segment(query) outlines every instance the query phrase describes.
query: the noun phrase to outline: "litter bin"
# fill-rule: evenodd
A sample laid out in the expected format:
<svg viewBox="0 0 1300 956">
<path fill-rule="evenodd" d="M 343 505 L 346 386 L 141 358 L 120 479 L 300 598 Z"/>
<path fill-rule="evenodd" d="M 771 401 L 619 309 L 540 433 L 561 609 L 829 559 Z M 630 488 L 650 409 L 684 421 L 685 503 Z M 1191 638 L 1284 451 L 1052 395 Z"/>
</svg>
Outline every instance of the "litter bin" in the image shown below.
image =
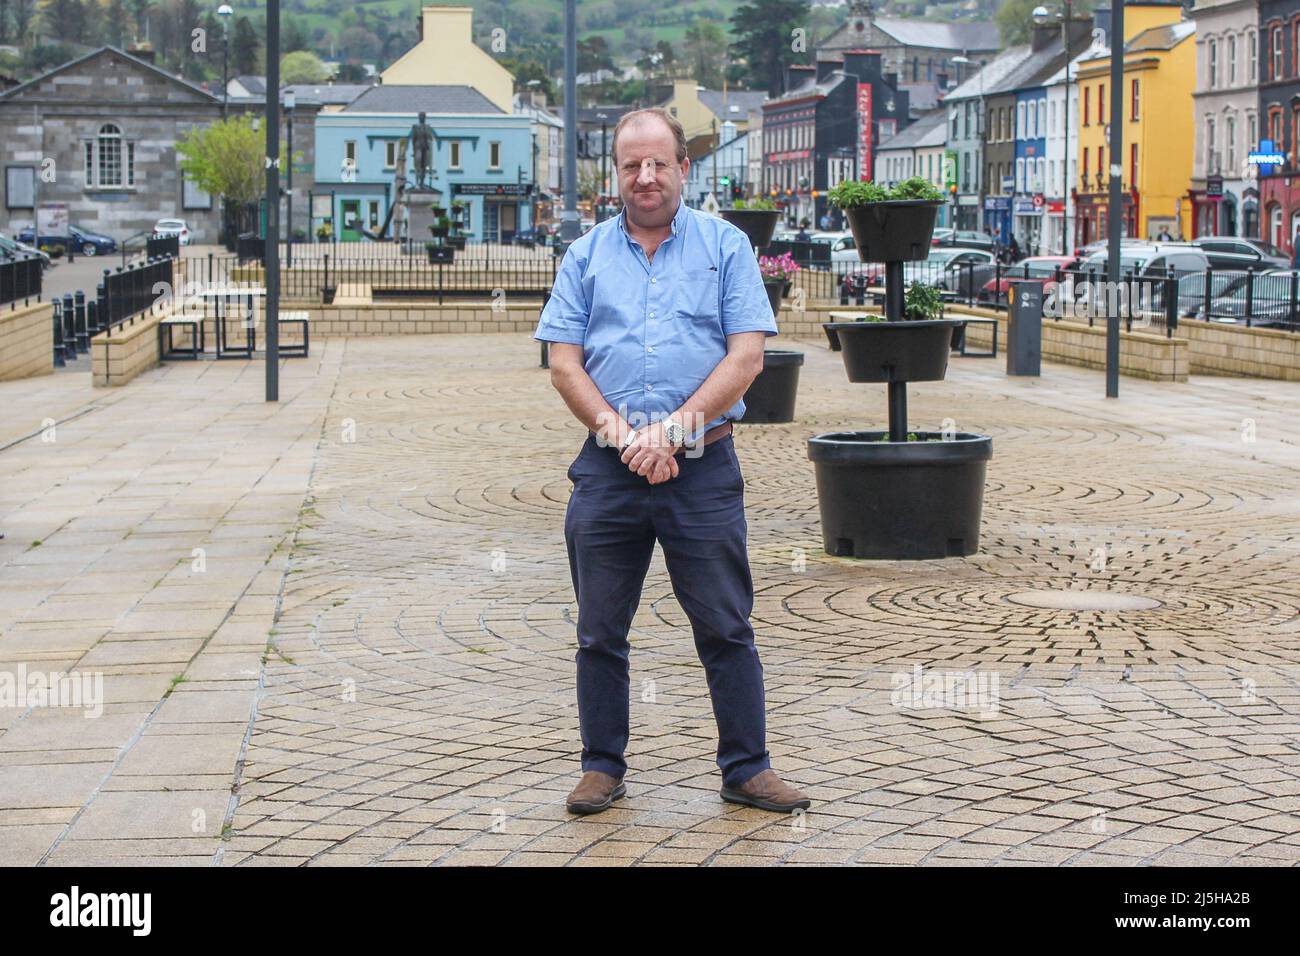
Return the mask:
<svg viewBox="0 0 1300 956">
<path fill-rule="evenodd" d="M 1008 292 L 1008 339 L 1006 349 L 1006 371 L 1008 375 L 1027 376 L 1040 376 L 1043 303 L 1043 284 L 1031 281 L 1013 281 Z"/>
</svg>

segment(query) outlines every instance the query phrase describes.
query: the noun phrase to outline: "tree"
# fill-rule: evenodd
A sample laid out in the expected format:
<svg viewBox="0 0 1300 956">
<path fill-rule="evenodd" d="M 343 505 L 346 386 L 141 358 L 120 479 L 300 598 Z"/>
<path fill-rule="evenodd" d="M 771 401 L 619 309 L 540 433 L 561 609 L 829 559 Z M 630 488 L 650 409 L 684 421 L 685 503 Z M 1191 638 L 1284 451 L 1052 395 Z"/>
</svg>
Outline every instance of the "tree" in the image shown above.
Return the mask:
<svg viewBox="0 0 1300 956">
<path fill-rule="evenodd" d="M 995 16 L 995 21 L 998 27 L 1004 44 L 1009 45 L 1023 44 L 1029 42 L 1033 21 L 1032 12 L 1034 8 L 1043 4 L 1042 0 L 1002 0 Z M 1072 7 L 1072 18 L 1090 14 L 1093 6 L 1092 0 L 1074 0 Z M 1053 6 L 1048 6 L 1054 16 L 1057 11 Z"/>
<path fill-rule="evenodd" d="M 543 66 L 535 60 L 522 60 L 503 57 L 499 62 L 514 75 L 517 89 L 530 89 L 529 81 L 538 80 L 537 90 L 546 94 L 548 102 L 554 102 L 556 98 L 556 92 L 552 83 Z"/>
<path fill-rule="evenodd" d="M 301 50 L 287 53 L 281 60 L 281 80 L 283 84 L 310 84 L 321 83 L 329 78 L 329 72 L 324 63 L 313 53 Z"/>
<path fill-rule="evenodd" d="M 36 10 L 36 0 L 12 0 L 11 11 L 11 18 L 14 30 L 13 37 L 16 44 L 23 45 L 30 33 Z"/>
<path fill-rule="evenodd" d="M 46 0 L 41 7 L 41 17 L 45 32 L 61 41 L 81 43 L 92 39 L 88 34 L 89 21 L 95 13 L 90 9 L 94 4 L 76 0 Z"/>
<path fill-rule="evenodd" d="M 361 26 L 352 26 L 342 31 L 339 36 L 339 53 L 348 59 L 364 62 L 373 62 L 379 53 L 379 42 L 376 36 L 369 30 Z"/>
<path fill-rule="evenodd" d="M 802 61 L 813 48 L 809 42 L 804 52 L 795 53 L 793 31 L 803 26 L 808 7 L 800 0 L 752 0 L 736 9 L 730 19 L 734 39 L 733 50 L 747 62 L 749 82 L 756 88 L 765 88 L 773 97 L 783 92 L 785 66 Z"/>
<path fill-rule="evenodd" d="M 254 130 L 254 117 L 244 114 L 202 126 L 193 127 L 181 135 L 176 144 L 177 153 L 181 156 L 180 169 L 200 190 L 224 197 L 229 203 L 244 204 L 256 201 L 265 193 L 265 131 Z M 286 144 L 281 140 L 281 164 L 287 165 Z"/>
<path fill-rule="evenodd" d="M 335 78 L 339 83 L 364 83 L 366 79 L 365 69 L 362 65 L 353 63 L 343 63 L 338 68 Z"/>
<path fill-rule="evenodd" d="M 281 53 L 291 53 L 297 51 L 305 51 L 310 49 L 310 42 L 306 27 L 303 21 L 294 17 L 285 17 L 282 28 L 281 41 Z"/>
<path fill-rule="evenodd" d="M 598 35 L 577 41 L 577 73 L 594 74 L 601 70 L 615 71 L 614 64 L 608 44 L 603 36 Z"/>
<path fill-rule="evenodd" d="M 723 74 L 727 59 L 727 38 L 721 26 L 716 23 L 698 18 L 685 33 L 687 54 L 691 63 L 693 75 L 697 83 L 712 89 L 720 88 Z"/>
<path fill-rule="evenodd" d="M 230 63 L 232 75 L 254 75 L 258 72 L 259 54 L 261 43 L 257 32 L 248 18 L 240 16 L 236 19 L 230 36 Z"/>
</svg>

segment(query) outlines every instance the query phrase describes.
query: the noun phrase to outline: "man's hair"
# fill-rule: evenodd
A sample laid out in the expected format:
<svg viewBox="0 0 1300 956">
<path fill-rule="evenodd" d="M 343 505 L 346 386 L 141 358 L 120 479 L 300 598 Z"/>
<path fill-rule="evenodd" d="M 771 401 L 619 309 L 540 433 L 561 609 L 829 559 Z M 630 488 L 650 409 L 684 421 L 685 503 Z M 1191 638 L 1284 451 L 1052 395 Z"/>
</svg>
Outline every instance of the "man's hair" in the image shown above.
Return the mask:
<svg viewBox="0 0 1300 956">
<path fill-rule="evenodd" d="M 617 168 L 617 143 L 619 135 L 623 128 L 631 123 L 638 123 L 653 117 L 665 123 L 673 134 L 676 142 L 676 160 L 679 164 L 687 158 L 687 144 L 683 126 L 678 119 L 663 107 L 653 107 L 631 111 L 624 114 L 615 126 L 611 148 L 611 157 Z"/>
</svg>

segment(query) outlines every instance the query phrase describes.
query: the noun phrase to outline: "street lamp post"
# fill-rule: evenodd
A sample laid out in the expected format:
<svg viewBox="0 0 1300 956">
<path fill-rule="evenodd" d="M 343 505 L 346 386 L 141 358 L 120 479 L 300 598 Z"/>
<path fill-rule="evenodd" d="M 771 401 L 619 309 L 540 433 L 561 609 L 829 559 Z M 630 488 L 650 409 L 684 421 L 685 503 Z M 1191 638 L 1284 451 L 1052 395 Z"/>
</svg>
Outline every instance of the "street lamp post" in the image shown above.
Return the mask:
<svg viewBox="0 0 1300 956">
<path fill-rule="evenodd" d="M 232 6 L 222 3 L 217 10 L 217 14 L 222 23 L 223 41 L 223 82 L 222 119 L 226 118 L 228 114 L 228 60 L 229 38 L 229 21 L 233 14 Z"/>
<path fill-rule="evenodd" d="M 286 225 L 285 232 L 287 240 L 286 263 L 286 268 L 292 268 L 294 235 L 293 226 L 293 114 L 296 103 L 295 93 L 291 89 L 285 91 L 283 100 L 286 122 L 286 133 L 288 160 L 286 196 Z"/>
<path fill-rule="evenodd" d="M 1109 193 L 1108 278 L 1111 288 L 1117 288 L 1120 281 L 1120 253 L 1124 211 L 1122 191 L 1123 119 L 1123 81 L 1125 46 L 1124 21 L 1124 0 L 1117 0 L 1113 5 L 1110 38 L 1110 97 L 1109 152 L 1110 170 Z M 1120 344 L 1119 319 L 1116 309 L 1111 309 L 1107 319 L 1106 350 L 1106 397 L 1111 398 L 1118 397 Z M 1117 297 L 1109 296 L 1112 302 Z"/>
<path fill-rule="evenodd" d="M 279 168 L 280 164 L 279 113 L 280 65 L 278 53 L 280 49 L 280 0 L 267 0 L 266 13 L 266 83 L 265 108 L 266 144 L 265 161 L 267 216 L 264 250 L 264 269 L 266 294 L 265 361 L 265 401 L 278 401 L 279 350 L 278 346 L 279 266 Z"/>
<path fill-rule="evenodd" d="M 597 222 L 603 221 L 605 210 L 605 199 L 607 188 L 607 121 L 608 117 L 606 113 L 601 112 L 596 115 L 601 121 L 602 142 L 601 163 L 601 174 L 600 187 L 596 198 L 597 206 L 593 219 Z"/>
</svg>

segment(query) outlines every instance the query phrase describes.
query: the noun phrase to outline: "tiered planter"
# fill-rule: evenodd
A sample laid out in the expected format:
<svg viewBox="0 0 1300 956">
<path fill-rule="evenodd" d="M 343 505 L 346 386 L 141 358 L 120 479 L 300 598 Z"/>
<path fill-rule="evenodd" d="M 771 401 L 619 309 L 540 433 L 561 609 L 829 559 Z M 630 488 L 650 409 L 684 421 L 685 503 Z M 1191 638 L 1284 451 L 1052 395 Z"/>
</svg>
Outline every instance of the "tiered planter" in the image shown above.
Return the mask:
<svg viewBox="0 0 1300 956">
<path fill-rule="evenodd" d="M 745 414 L 738 420 L 747 424 L 762 424 L 793 422 L 799 374 L 803 361 L 803 353 L 785 350 L 765 350 L 764 367 L 744 394 Z M 729 209 L 721 211 L 721 217 L 744 231 L 755 252 L 769 244 L 779 217 L 778 210 Z M 781 281 L 764 282 L 774 316 L 778 315 L 785 283 Z"/>
<path fill-rule="evenodd" d="M 973 555 L 978 549 L 985 469 L 992 452 L 991 437 L 963 433 L 907 432 L 906 384 L 911 381 L 936 381 L 944 379 L 954 330 L 965 323 L 960 319 L 903 321 L 904 263 L 927 257 L 938 203 L 910 200 L 869 204 L 845 210 L 863 262 L 885 262 L 885 322 L 827 322 L 823 326 L 833 349 L 840 350 L 850 382 L 888 384 L 889 431 L 830 432 L 808 439 L 808 455 L 815 467 L 824 549 L 833 556 L 884 559 L 925 559 Z"/>
</svg>

